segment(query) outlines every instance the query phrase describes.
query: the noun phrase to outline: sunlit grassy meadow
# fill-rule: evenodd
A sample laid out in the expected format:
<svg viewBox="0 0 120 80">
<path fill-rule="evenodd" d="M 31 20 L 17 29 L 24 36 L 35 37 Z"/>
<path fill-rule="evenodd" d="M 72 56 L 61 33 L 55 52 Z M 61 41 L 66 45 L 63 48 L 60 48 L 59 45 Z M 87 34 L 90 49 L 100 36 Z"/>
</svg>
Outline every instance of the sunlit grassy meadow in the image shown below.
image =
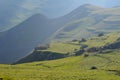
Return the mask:
<svg viewBox="0 0 120 80">
<path fill-rule="evenodd" d="M 0 78 L 4 80 L 120 80 L 120 50 L 118 49 L 114 50 L 105 50 L 102 54 L 96 53 L 98 52 L 91 53 L 87 53 L 87 52 L 79 56 L 73 56 L 65 58 L 54 60 L 44 61 L 40 61 L 28 63 L 21 64 L 11 65 L 0 64 Z M 48 51 L 52 51 L 61 53 L 74 52 L 74 49 L 80 49 L 80 44 L 84 45 L 82 44 L 88 45 L 88 47 L 95 47 L 102 46 L 106 44 L 116 41 L 120 36 L 115 34 L 120 34 L 119 32 L 116 33 L 108 34 L 104 36 L 100 37 L 96 37 L 88 39 L 86 42 L 78 43 L 80 42 L 62 43 L 53 43 L 49 46 L 51 47 L 46 50 Z M 86 57 L 83 55 L 88 54 L 90 55 Z M 92 69 L 92 67 L 96 67 L 96 69 Z"/>
<path fill-rule="evenodd" d="M 117 75 L 117 72 L 113 72 L 115 71 L 113 70 L 120 71 L 120 62 L 119 56 L 120 58 L 120 51 L 115 51 L 115 52 L 108 54 L 97 54 L 93 56 L 86 57 L 86 59 L 83 55 L 76 57 L 72 57 L 56 60 L 48 61 L 36 62 L 23 64 L 15 65 L 0 65 L 0 77 L 3 78 L 7 78 L 4 80 L 106 80 L 107 77 L 107 80 L 120 80 L 120 76 Z M 89 69 L 93 66 L 95 66 L 99 69 L 93 70 Z"/>
</svg>

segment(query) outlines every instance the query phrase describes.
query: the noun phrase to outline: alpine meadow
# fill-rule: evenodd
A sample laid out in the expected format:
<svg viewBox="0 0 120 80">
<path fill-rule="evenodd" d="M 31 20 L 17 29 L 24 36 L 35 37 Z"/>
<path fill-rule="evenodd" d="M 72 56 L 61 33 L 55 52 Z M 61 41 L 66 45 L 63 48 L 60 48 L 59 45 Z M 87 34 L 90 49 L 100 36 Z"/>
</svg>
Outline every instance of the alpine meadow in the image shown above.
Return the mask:
<svg viewBox="0 0 120 80">
<path fill-rule="evenodd" d="M 81 1 L 83 0 L 76 1 L 78 0 L 65 0 L 67 1 L 59 0 L 36 0 L 34 1 L 30 0 L 26 0 L 16 1 L 12 0 L 7 2 L 6 0 L 1 0 L 0 3 L 1 8 L 0 13 L 1 13 L 0 18 L 1 22 L 0 23 L 0 80 L 120 80 L 120 4 L 119 6 L 120 1 L 116 0 L 115 1 L 111 0 L 100 0 L 102 1 L 91 0 Z"/>
</svg>

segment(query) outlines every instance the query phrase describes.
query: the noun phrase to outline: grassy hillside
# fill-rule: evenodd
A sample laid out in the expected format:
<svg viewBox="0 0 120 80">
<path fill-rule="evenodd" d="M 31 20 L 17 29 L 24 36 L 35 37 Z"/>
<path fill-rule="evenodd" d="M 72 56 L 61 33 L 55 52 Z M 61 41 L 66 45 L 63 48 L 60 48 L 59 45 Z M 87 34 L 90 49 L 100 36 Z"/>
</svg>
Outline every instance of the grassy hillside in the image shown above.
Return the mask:
<svg viewBox="0 0 120 80">
<path fill-rule="evenodd" d="M 22 57 L 26 55 L 26 53 L 31 52 L 36 45 L 41 44 L 47 43 L 51 41 L 69 41 L 74 39 L 87 38 L 91 36 L 96 35 L 100 33 L 106 33 L 114 31 L 120 30 L 120 7 L 108 8 L 103 8 L 96 6 L 88 4 L 81 6 L 69 13 L 61 17 L 53 19 L 50 19 L 45 16 L 41 14 L 36 14 L 32 16 L 26 20 L 19 24 L 13 28 L 9 30 L 4 33 L 0 33 L 0 47 L 1 45 L 0 52 L 0 63 L 11 63 Z M 66 52 L 66 48 L 65 50 L 61 52 L 63 53 Z"/>
<path fill-rule="evenodd" d="M 86 41 L 77 40 L 73 41 L 61 42 L 54 42 L 50 43 L 48 48 L 44 49 L 40 49 L 40 47 L 37 48 L 39 49 L 35 49 L 32 53 L 17 61 L 16 63 L 21 63 L 30 62 L 39 61 L 50 60 L 68 57 L 68 56 L 79 55 L 83 53 L 83 47 L 85 51 L 86 50 L 84 53 L 89 51 L 87 50 L 89 49 L 90 49 L 90 51 L 92 50 L 92 52 L 96 50 L 95 49 L 114 43 L 120 38 L 120 32 L 115 32 L 113 33 L 106 34 L 104 35 L 103 33 L 103 36 L 97 36 L 86 39 L 84 40 Z M 94 49 L 91 49 L 90 48 L 94 48 Z M 101 50 L 97 50 L 100 51 L 101 53 Z M 82 49 L 82 53 L 81 51 Z"/>
<path fill-rule="evenodd" d="M 83 55 L 76 57 L 72 57 L 56 60 L 50 61 L 46 61 L 30 63 L 15 65 L 0 65 L 0 77 L 3 78 L 8 78 L 4 80 L 107 80 L 120 80 L 120 57 L 120 50 L 115 50 L 117 51 L 112 51 L 111 53 L 107 54 L 100 54 L 92 55 L 88 57 L 84 57 Z M 95 66 L 99 69 L 93 70 L 89 69 L 93 66 Z"/>
<path fill-rule="evenodd" d="M 79 45 L 68 43 L 62 42 L 59 42 L 55 43 L 51 43 L 49 48 L 46 50 L 44 51 L 51 51 L 52 53 L 52 51 L 65 54 L 68 52 L 73 53 L 74 51 L 74 49 L 79 49 L 81 47 Z"/>
<path fill-rule="evenodd" d="M 32 62 L 37 61 L 52 60 L 62 58 L 72 55 L 76 54 L 74 53 L 76 48 L 77 49 L 79 50 L 80 49 L 80 45 L 78 44 L 76 44 L 68 42 L 58 42 L 56 43 L 51 43 L 49 46 L 49 48 L 41 50 L 42 49 L 37 49 L 36 51 L 36 49 L 30 54 L 29 54 L 23 58 L 15 62 L 15 63 L 19 63 Z"/>
<path fill-rule="evenodd" d="M 54 41 L 66 41 L 74 39 L 78 39 L 86 37 L 90 37 L 88 36 L 92 35 L 90 31 L 89 33 L 87 30 L 87 27 L 93 24 L 94 20 L 93 22 L 92 19 L 88 17 L 89 18 L 86 18 L 78 20 L 73 21 L 69 23 L 68 23 L 60 29 L 53 34 L 51 38 L 53 38 Z"/>
<path fill-rule="evenodd" d="M 107 80 L 120 80 L 120 50 L 118 49 L 115 49 L 111 50 L 105 50 L 101 53 L 95 52 L 86 52 L 83 54 L 79 56 L 73 56 L 65 58 L 55 60 L 45 61 L 39 61 L 28 63 L 13 65 L 7 65 L 1 64 L 0 67 L 0 78 L 5 78 L 2 80 Z M 90 38 L 85 42 L 78 43 L 78 41 L 74 42 L 60 43 L 51 43 L 50 47 L 46 50 L 43 50 L 44 51 L 42 52 L 50 51 L 54 52 L 58 52 L 62 54 L 67 52 L 70 50 L 72 53 L 73 48 L 79 48 L 81 44 L 82 45 L 88 45 L 88 47 L 99 47 L 108 44 L 113 43 L 120 38 L 120 32 L 115 32 L 113 33 L 107 34 L 103 36 L 99 37 L 94 37 Z M 41 51 L 43 51 L 42 50 L 38 50 L 38 52 Z M 86 55 L 87 53 L 87 57 Z"/>
<path fill-rule="evenodd" d="M 80 6 L 84 9 L 83 11 L 79 11 L 80 9 L 75 10 L 77 13 L 76 15 L 73 15 L 74 11 L 70 13 L 72 14 L 70 15 L 72 16 L 68 16 L 74 18 L 77 16 L 80 17 L 68 22 L 60 29 L 54 33 L 54 35 L 50 38 L 53 39 L 55 41 L 62 41 L 76 39 L 84 38 L 99 34 L 100 33 L 102 32 L 105 33 L 116 31 L 120 30 L 120 22 L 119 24 L 120 20 L 119 16 L 120 12 L 119 7 L 111 8 L 100 8 L 94 9 L 95 6 L 88 6 L 90 7 L 84 6 Z M 92 7 L 92 11 L 91 9 Z M 85 11 L 87 12 L 84 12 Z"/>
<path fill-rule="evenodd" d="M 80 44 L 88 45 L 88 47 L 100 47 L 114 42 L 118 39 L 120 38 L 120 32 L 119 31 L 117 32 L 110 33 L 103 35 L 105 36 L 97 37 L 92 37 L 86 40 L 88 41 L 82 43 Z"/>
</svg>

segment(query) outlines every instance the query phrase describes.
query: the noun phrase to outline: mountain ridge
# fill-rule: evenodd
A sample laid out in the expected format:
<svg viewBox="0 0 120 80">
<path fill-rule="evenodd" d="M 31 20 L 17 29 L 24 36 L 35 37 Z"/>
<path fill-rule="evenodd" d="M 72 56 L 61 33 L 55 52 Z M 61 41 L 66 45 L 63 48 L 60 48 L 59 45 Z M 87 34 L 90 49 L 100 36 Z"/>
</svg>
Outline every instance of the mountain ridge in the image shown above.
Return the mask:
<svg viewBox="0 0 120 80">
<path fill-rule="evenodd" d="M 92 37 L 88 39 L 76 40 L 72 41 L 51 43 L 50 42 L 49 47 L 43 48 L 46 46 L 39 46 L 36 48 L 35 48 L 33 52 L 25 57 L 22 58 L 14 63 L 12 64 L 17 64 L 26 63 L 42 61 L 56 60 L 58 59 L 76 56 L 87 55 L 85 56 L 92 54 L 97 54 L 95 55 L 99 54 L 112 53 L 110 52 L 106 52 L 108 51 L 112 51 L 119 50 L 120 48 L 120 35 L 119 37 L 120 32 L 112 32 L 114 33 L 105 34 Z M 64 46 L 64 50 L 63 48 Z M 117 34 L 119 35 L 116 35 Z M 114 36 L 115 35 L 117 36 Z"/>
<path fill-rule="evenodd" d="M 62 29 L 57 31 L 56 34 L 57 32 L 56 36 L 53 37 L 60 37 L 66 38 L 65 37 L 70 35 L 68 34 L 74 34 L 73 36 L 74 36 L 81 31 L 80 28 L 81 26 L 81 29 L 89 34 L 96 34 L 96 33 L 98 34 L 102 32 L 104 33 L 109 32 L 111 32 L 112 28 L 112 26 L 114 26 L 114 30 L 118 30 L 119 28 L 119 24 L 120 26 L 119 21 L 120 21 L 119 18 L 119 12 L 120 12 L 119 8 L 99 8 L 101 9 L 97 9 L 93 11 L 91 11 L 88 13 L 83 14 L 81 18 L 81 14 L 80 16 L 81 12 L 80 13 L 78 9 L 78 13 L 77 11 L 74 12 L 76 12 L 78 16 L 75 15 L 74 15 L 74 19 L 71 15 L 68 17 L 72 17 L 70 18 L 73 19 L 73 23 L 72 21 L 67 24 L 64 25 Z M 74 27 L 74 25 L 76 25 L 76 29 L 80 30 L 78 32 L 74 30 L 71 30 L 75 32 L 65 31 L 63 31 L 67 28 Z M 68 37 L 73 39 L 75 38 L 72 38 L 72 36 Z M 81 34 L 85 34 L 83 33 L 85 32 L 81 33 Z M 84 36 L 82 37 L 86 37 L 88 36 Z M 75 11 L 71 12 L 72 13 Z M 112 20 L 114 21 L 109 21 Z M 78 25 L 75 24 L 77 23 Z M 77 35 L 80 36 L 82 35 Z M 57 39 L 60 40 L 59 38 Z M 84 4 L 83 6 L 85 6 Z M 84 16 L 85 14 L 85 18 Z M 71 19 L 67 19 L 69 20 Z M 76 19 L 75 17 L 76 16 Z M 60 35 L 61 34 L 63 35 Z"/>
<path fill-rule="evenodd" d="M 24 54 L 29 52 L 37 45 L 41 42 L 43 42 L 44 37 L 45 38 L 43 34 L 45 33 L 43 32 L 47 29 L 45 28 L 50 26 L 47 25 L 50 25 L 49 20 L 43 16 L 41 15 L 37 15 L 39 14 L 35 15 L 31 17 L 22 23 L 15 27 L 7 31 L 5 35 L 4 36 L 3 35 L 1 39 L 1 43 L 0 45 L 2 49 L 0 49 L 1 55 L 2 57 L 1 58 L 9 57 L 5 59 L 8 59 L 9 60 L 8 61 L 13 62 L 16 59 L 21 56 L 25 56 L 23 54 L 24 52 Z M 11 58 L 14 60 L 11 61 L 10 61 L 9 58 Z M 50 35 L 48 34 L 51 32 L 45 32 L 48 33 L 46 36 Z M 5 61 L 4 59 L 2 60 L 0 60 L 1 62 Z M 10 56 L 6 56 L 7 53 Z M 16 54 L 16 58 L 14 59 L 14 57 Z M 41 27 L 39 26 L 42 25 Z M 42 19 L 43 18 L 45 19 Z M 12 54 L 14 55 L 11 55 Z"/>
<path fill-rule="evenodd" d="M 10 63 L 21 57 L 32 51 L 34 47 L 40 44 L 44 44 L 45 41 L 49 42 L 54 41 L 71 41 L 69 40 L 84 38 L 99 34 L 100 33 L 107 33 L 113 31 L 119 30 L 119 13 L 120 12 L 119 8 L 109 8 L 109 9 L 97 7 L 93 5 L 83 5 L 78 8 L 67 14 L 61 17 L 53 19 L 50 19 L 41 14 L 38 14 L 34 15 L 25 21 L 13 28 L 7 31 L 6 32 L 1 38 L 0 36 L 0 48 L 1 46 L 0 53 L 1 58 L 0 61 L 1 64 L 4 60 L 6 63 Z M 8 56 L 4 55 L 6 54 L 10 54 Z M 86 8 L 87 6 L 87 10 L 82 8 Z M 114 25 L 114 30 L 112 30 L 113 28 Z M 8 59 L 11 58 L 11 60 Z M 109 21 L 112 20 L 114 21 Z M 92 7 L 92 11 L 91 9 Z"/>
</svg>

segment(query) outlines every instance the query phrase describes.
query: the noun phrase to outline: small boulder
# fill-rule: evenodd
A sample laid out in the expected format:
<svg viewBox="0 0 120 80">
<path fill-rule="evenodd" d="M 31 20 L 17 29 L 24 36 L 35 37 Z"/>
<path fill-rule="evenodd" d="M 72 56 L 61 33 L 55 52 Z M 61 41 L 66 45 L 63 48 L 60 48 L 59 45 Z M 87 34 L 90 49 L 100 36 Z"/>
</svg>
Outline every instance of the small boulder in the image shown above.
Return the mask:
<svg viewBox="0 0 120 80">
<path fill-rule="evenodd" d="M 79 42 L 79 43 L 88 41 L 84 38 L 82 38 Z"/>
<path fill-rule="evenodd" d="M 76 52 L 75 51 L 75 56 L 78 56 L 84 53 L 86 51 L 84 50 L 80 50 Z"/>
<path fill-rule="evenodd" d="M 3 78 L 0 78 L 0 80 L 3 80 Z"/>
<path fill-rule="evenodd" d="M 74 42 L 79 41 L 77 39 L 73 39 L 72 42 Z"/>
<path fill-rule="evenodd" d="M 105 36 L 103 35 L 105 34 L 102 33 L 98 34 L 98 37 Z"/>
<path fill-rule="evenodd" d="M 120 38 L 118 38 L 117 41 L 120 41 Z"/>
<path fill-rule="evenodd" d="M 89 55 L 88 54 L 84 54 L 84 57 L 88 57 Z"/>
<path fill-rule="evenodd" d="M 98 69 L 97 68 L 96 66 L 93 66 L 89 69 L 94 70 Z"/>
</svg>

